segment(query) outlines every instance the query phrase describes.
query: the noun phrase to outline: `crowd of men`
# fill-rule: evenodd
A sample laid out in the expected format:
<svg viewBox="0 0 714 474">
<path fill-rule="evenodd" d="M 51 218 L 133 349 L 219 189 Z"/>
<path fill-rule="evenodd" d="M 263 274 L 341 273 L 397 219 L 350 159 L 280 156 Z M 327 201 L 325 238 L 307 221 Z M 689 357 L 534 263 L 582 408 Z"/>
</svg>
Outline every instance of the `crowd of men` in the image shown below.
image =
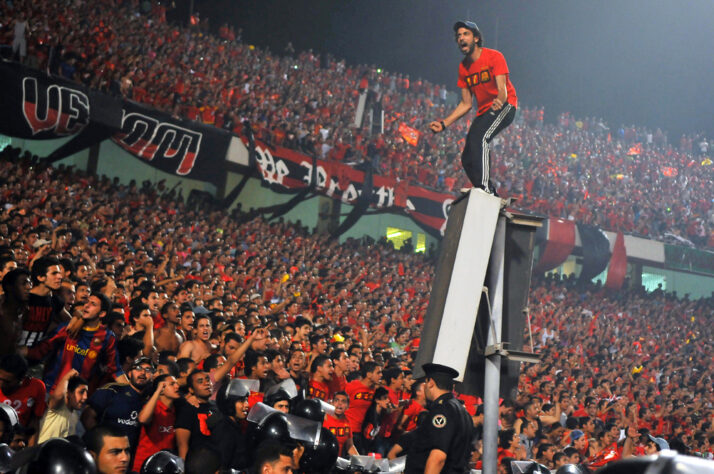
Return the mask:
<svg viewBox="0 0 714 474">
<path fill-rule="evenodd" d="M 102 472 L 139 471 L 144 461 L 159 450 L 171 451 L 187 462 L 187 472 L 214 472 L 220 468 L 242 469 L 270 458 L 267 469 L 300 469 L 300 453 L 267 446 L 257 450 L 244 428 L 249 410 L 261 402 L 283 412 L 296 408 L 289 381 L 303 398 L 324 400 L 335 407 L 321 419 L 336 438 L 341 455 L 366 454 L 392 458 L 409 453 L 428 404 L 424 380 L 411 376 L 434 271 L 433 256 L 395 252 L 387 240 L 335 242 L 296 223 L 247 218 L 239 209 L 229 213 L 199 202 L 184 202 L 175 192 L 150 185 L 125 184 L 61 167 L 49 167 L 11 147 L 0 152 L 0 280 L 0 364 L 1 438 L 17 452 L 60 436 L 87 448 Z M 106 0 L 79 7 L 83 2 L 7 2 L 0 4 L 2 44 L 15 44 L 25 63 L 108 92 L 121 94 L 175 114 L 232 130 L 247 118 L 263 140 L 352 164 L 367 158 L 380 173 L 443 190 L 458 189 L 464 181 L 456 161 L 465 122 L 440 135 L 423 134 L 416 148 L 404 141 L 396 129 L 401 121 L 421 130 L 427 110 L 443 106 L 446 88 L 330 58 L 323 62 L 311 52 L 281 56 L 240 43 L 227 28 L 215 36 L 165 23 L 161 6 Z M 611 294 L 596 286 L 578 286 L 572 278 L 535 278 L 529 302 L 533 336 L 527 339 L 542 356 L 542 363 L 523 367 L 517 398 L 500 402 L 499 467 L 506 473 L 510 459 L 531 459 L 553 468 L 572 462 L 598 467 L 614 460 L 670 448 L 712 459 L 714 436 L 712 298 L 697 300 L 633 289 Z M 706 152 L 696 138 L 673 149 L 663 134 L 632 128 L 611 131 L 599 120 L 574 120 L 565 113 L 554 126 L 544 123 L 542 109 L 527 109 L 494 146 L 499 195 L 520 197 L 519 205 L 547 214 L 659 238 L 668 233 L 710 247 L 712 211 Z M 376 138 L 351 127 L 357 95 L 367 87 L 377 94 L 389 119 L 386 133 Z M 480 466 L 483 412 L 480 399 L 460 394 L 473 423 L 471 464 Z M 236 398 L 228 409 L 219 409 L 220 395 Z M 27 35 L 25 56 L 16 36 Z"/>
<path fill-rule="evenodd" d="M 245 219 L 239 211 L 230 213 L 178 200 L 174 193 L 149 186 L 123 185 L 73 170 L 45 166 L 10 148 L 0 153 L 0 190 L 4 207 L 0 222 L 0 267 L 2 274 L 0 389 L 5 403 L 17 411 L 20 423 L 10 444 L 17 449 L 57 436 L 70 438 L 108 425 L 126 435 L 128 454 L 121 465 L 138 471 L 144 459 L 161 448 L 187 459 L 196 449 L 203 456 L 220 445 L 207 422 L 216 411 L 213 400 L 231 378 L 253 380 L 243 406 L 233 414 L 241 419 L 259 401 L 287 411 L 292 398 L 280 384 L 291 379 L 306 398 L 317 398 L 335 405 L 334 413 L 324 416 L 324 426 L 335 434 L 342 455 L 375 453 L 392 458 L 409 451 L 410 437 L 427 405 L 423 382 L 410 375 L 435 266 L 431 257 L 394 251 L 386 240 L 333 242 L 296 224 Z M 711 314 L 714 302 L 632 290 L 608 295 L 599 287 L 579 287 L 569 279 L 535 279 L 531 294 L 533 343 L 544 359 L 538 365 L 523 367 L 517 400 L 503 399 L 500 409 L 499 459 L 533 459 L 551 467 L 575 460 L 595 466 L 625 456 L 642 454 L 665 445 L 711 458 L 714 405 Z M 473 464 L 479 463 L 483 408 L 477 398 L 460 395 L 474 421 Z"/>
<path fill-rule="evenodd" d="M 109 93 L 120 95 L 182 117 L 242 133 L 242 121 L 250 121 L 260 139 L 327 159 L 376 168 L 377 173 L 442 191 L 455 191 L 469 184 L 458 161 L 469 121 L 455 124 L 442 134 L 429 134 L 426 119 L 446 115 L 447 87 L 366 65 L 351 65 L 332 56 L 322 57 L 310 51 L 296 53 L 291 49 L 275 53 L 241 42 L 240 36 L 225 25 L 215 34 L 167 23 L 165 7 L 157 2 L 103 0 L 79 9 L 80 2 L 18 1 L 0 4 L 0 43 L 29 65 Z M 561 115 L 555 123 L 546 123 L 543 109 L 521 107 L 516 123 L 495 140 L 492 167 L 499 195 L 519 198 L 516 205 L 554 217 L 571 218 L 609 230 L 631 232 L 657 239 L 667 239 L 700 247 L 713 247 L 714 211 L 709 176 L 712 164 L 708 141 L 701 133 L 685 137 L 674 147 L 663 131 L 632 126 L 611 128 L 602 120 Z M 358 94 L 371 89 L 370 100 L 379 103 L 385 114 L 385 133 L 371 136 L 366 120 L 362 128 L 353 128 Z M 402 123 L 420 132 L 416 147 L 406 141 L 398 128 Z"/>
</svg>

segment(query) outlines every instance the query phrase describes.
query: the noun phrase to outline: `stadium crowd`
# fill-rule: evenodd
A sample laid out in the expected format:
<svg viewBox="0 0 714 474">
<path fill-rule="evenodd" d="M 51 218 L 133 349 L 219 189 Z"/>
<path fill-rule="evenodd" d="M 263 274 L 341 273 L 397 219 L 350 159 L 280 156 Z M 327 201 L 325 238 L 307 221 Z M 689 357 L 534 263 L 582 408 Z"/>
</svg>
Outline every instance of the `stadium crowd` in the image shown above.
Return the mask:
<svg viewBox="0 0 714 474">
<path fill-rule="evenodd" d="M 240 42 L 240 34 L 224 24 L 214 35 L 198 27 L 182 27 L 167 23 L 165 6 L 150 2 L 103 0 L 85 8 L 75 8 L 75 3 L 19 1 L 0 5 L 3 26 L 0 30 L 0 43 L 15 47 L 16 55 L 27 64 L 101 90 L 141 102 L 172 114 L 241 133 L 241 122 L 250 120 L 260 140 L 355 165 L 372 166 L 381 174 L 450 193 L 468 184 L 458 158 L 469 122 L 461 121 L 442 134 L 425 133 L 428 121 L 445 114 L 446 86 L 385 71 L 370 65 L 350 65 L 329 55 L 323 58 L 311 51 L 296 53 L 290 48 L 278 54 Z M 564 113 L 555 124 L 545 124 L 543 108 L 522 108 L 518 122 L 496 139 L 493 168 L 499 195 L 519 197 L 518 206 L 554 217 L 570 218 L 609 230 L 628 232 L 700 247 L 713 247 L 714 211 L 711 204 L 709 144 L 702 134 L 682 137 L 678 148 L 668 143 L 666 133 L 633 126 L 610 129 L 601 119 L 576 119 Z M 386 112 L 384 134 L 370 135 L 368 120 L 359 128 L 352 127 L 360 92 L 370 90 L 370 100 Z M 419 136 L 414 147 L 399 130 L 401 124 L 411 127 Z"/>
<path fill-rule="evenodd" d="M 334 435 L 342 455 L 371 453 L 390 458 L 409 452 L 409 443 L 426 405 L 423 382 L 410 376 L 434 272 L 431 257 L 395 251 L 386 240 L 333 242 L 299 224 L 246 218 L 239 208 L 229 213 L 147 183 L 127 185 L 61 167 L 51 168 L 11 147 L 0 152 L 0 277 L 3 283 L 0 304 L 0 398 L 4 403 L 0 439 L 18 451 L 58 436 L 86 445 L 102 471 L 137 471 L 152 453 L 167 449 L 187 461 L 187 472 L 214 472 L 219 468 L 244 469 L 262 456 L 244 419 L 259 401 L 281 410 L 296 410 L 302 398 L 329 401 L 335 412 L 317 416 Z M 405 142 L 397 128 L 402 121 L 421 131 L 427 119 L 442 114 L 446 88 L 330 58 L 322 62 L 311 52 L 281 56 L 241 43 L 227 26 L 216 35 L 168 24 L 158 4 L 104 0 L 77 8 L 82 2 L 3 2 L 1 43 L 14 44 L 26 64 L 182 116 L 232 130 L 248 118 L 264 141 L 355 164 L 366 160 L 383 174 L 447 191 L 464 185 L 457 157 L 466 122 L 441 135 L 422 135 L 416 148 Z M 575 461 L 594 468 L 616 459 L 670 448 L 712 459 L 714 411 L 711 299 L 696 300 L 632 289 L 611 295 L 597 286 L 581 287 L 571 279 L 535 278 L 530 298 L 534 342 L 543 362 L 523 368 L 516 400 L 503 399 L 500 409 L 499 458 L 504 473 L 509 459 L 532 459 L 552 468 Z M 542 109 L 524 109 L 520 118 L 494 145 L 499 194 L 519 197 L 521 207 L 660 239 L 667 233 L 710 247 L 711 204 L 706 153 L 698 137 L 687 138 L 676 151 L 663 134 L 630 127 L 612 132 L 599 120 L 576 120 L 564 114 L 554 125 L 544 123 Z M 387 115 L 386 134 L 371 138 L 365 128 L 351 129 L 358 94 L 370 88 Z M 474 421 L 473 464 L 480 464 L 483 409 L 479 399 L 461 396 Z M 309 473 L 299 449 L 272 453 L 273 458 Z M 28 21 L 19 33 L 29 36 L 24 56 L 16 24 Z M 286 381 L 295 383 L 297 398 Z"/>
<path fill-rule="evenodd" d="M 237 446 L 221 451 L 226 428 L 211 422 L 213 416 L 229 416 L 238 425 L 258 401 L 286 410 L 298 404 L 283 382 L 292 379 L 301 398 L 317 398 L 333 403 L 335 412 L 324 416 L 324 426 L 335 434 L 342 455 L 375 453 L 392 458 L 409 450 L 410 437 L 426 404 L 422 381 L 412 379 L 411 371 L 435 266 L 428 256 L 395 251 L 386 240 L 336 243 L 297 224 L 245 219 L 239 209 L 230 214 L 193 201 L 185 203 L 172 192 L 148 185 L 125 185 L 70 169 L 49 167 L 14 148 L 4 150 L 0 164 L 0 191 L 4 205 L 0 226 L 0 254 L 2 274 L 0 392 L 6 406 L 15 409 L 21 423 L 12 431 L 11 447 L 18 449 L 58 436 L 90 438 L 98 429 L 127 440 L 127 455 L 115 457 L 121 468 L 139 471 L 143 459 L 162 448 L 189 459 L 188 472 L 206 472 L 207 458 L 224 467 L 246 468 L 250 443 L 243 438 L 239 457 L 225 456 Z M 524 367 L 516 400 L 503 399 L 500 410 L 499 459 L 534 459 L 549 467 L 577 461 L 595 467 L 621 457 L 651 452 L 666 446 L 712 458 L 714 402 L 711 316 L 714 302 L 632 290 L 609 295 L 596 286 L 578 287 L 569 279 L 535 279 L 530 298 L 534 344 L 543 357 L 541 364 Z M 231 377 L 249 382 L 230 416 L 215 408 L 216 394 L 230 385 Z M 474 421 L 474 465 L 480 462 L 482 406 L 477 398 L 461 396 Z M 191 464 L 192 453 L 199 453 L 203 468 Z"/>
</svg>

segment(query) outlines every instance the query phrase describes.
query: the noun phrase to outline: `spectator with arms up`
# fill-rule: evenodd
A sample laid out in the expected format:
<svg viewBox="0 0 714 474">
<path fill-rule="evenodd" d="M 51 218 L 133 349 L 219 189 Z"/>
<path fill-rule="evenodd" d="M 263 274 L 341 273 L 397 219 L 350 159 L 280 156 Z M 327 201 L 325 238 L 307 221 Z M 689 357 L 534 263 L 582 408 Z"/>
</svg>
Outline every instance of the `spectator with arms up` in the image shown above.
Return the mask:
<svg viewBox="0 0 714 474">
<path fill-rule="evenodd" d="M 116 345 L 116 339 L 113 333 L 99 321 L 110 311 L 111 304 L 108 298 L 101 294 L 92 294 L 82 309 L 82 320 L 84 324 L 77 337 L 71 336 L 67 325 L 61 325 L 55 333 L 27 351 L 28 359 L 39 360 L 50 354 L 51 358 L 46 367 L 45 383 L 51 392 L 58 379 L 71 368 L 75 369 L 84 378 L 90 381 L 90 387 L 96 389 L 107 372 L 113 375 L 116 380 L 123 382 L 128 382 L 120 366 Z"/>
<path fill-rule="evenodd" d="M 53 437 L 65 437 L 76 434 L 76 427 L 79 420 L 79 413 L 86 403 L 88 391 L 87 381 L 79 376 L 75 369 L 70 369 L 60 380 L 50 397 L 48 404 L 48 409 L 41 421 L 38 442 L 41 443 Z"/>
</svg>

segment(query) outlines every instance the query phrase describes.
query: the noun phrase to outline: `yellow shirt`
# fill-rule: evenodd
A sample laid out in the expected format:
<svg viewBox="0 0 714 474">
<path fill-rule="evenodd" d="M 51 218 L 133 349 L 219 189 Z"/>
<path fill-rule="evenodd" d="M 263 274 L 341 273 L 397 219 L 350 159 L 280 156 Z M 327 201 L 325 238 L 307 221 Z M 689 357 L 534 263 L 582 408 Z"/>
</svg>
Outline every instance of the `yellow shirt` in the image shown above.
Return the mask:
<svg viewBox="0 0 714 474">
<path fill-rule="evenodd" d="M 64 402 L 61 406 L 56 409 L 48 408 L 40 422 L 40 428 L 39 432 L 38 443 L 41 443 L 51 438 L 60 437 L 65 437 L 76 434 L 76 429 L 79 418 L 79 412 L 70 410 Z"/>
</svg>

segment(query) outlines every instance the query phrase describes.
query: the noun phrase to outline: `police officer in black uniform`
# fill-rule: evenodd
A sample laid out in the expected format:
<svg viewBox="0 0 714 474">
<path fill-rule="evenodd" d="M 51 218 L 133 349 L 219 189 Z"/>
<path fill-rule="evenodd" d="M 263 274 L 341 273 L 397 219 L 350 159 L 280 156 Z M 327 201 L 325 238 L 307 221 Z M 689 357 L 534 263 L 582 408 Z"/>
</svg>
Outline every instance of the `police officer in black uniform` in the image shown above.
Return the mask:
<svg viewBox="0 0 714 474">
<path fill-rule="evenodd" d="M 423 365 L 425 376 L 425 390 L 429 408 L 427 415 L 417 429 L 414 444 L 409 451 L 406 462 L 405 474 L 462 473 L 468 473 L 471 450 L 471 439 L 473 423 L 463 404 L 453 396 L 454 378 L 458 377 L 458 372 L 452 368 L 438 364 L 428 363 Z"/>
</svg>

